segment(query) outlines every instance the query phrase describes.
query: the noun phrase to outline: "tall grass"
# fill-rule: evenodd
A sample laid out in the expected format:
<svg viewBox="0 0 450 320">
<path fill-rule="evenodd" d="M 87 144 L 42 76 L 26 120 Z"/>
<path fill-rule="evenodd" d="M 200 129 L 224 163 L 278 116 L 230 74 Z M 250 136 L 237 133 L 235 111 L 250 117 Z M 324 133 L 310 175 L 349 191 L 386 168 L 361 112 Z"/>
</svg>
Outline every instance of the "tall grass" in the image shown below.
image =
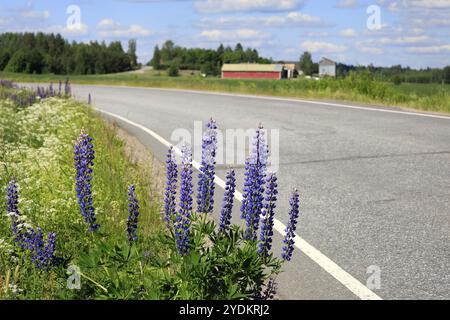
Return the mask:
<svg viewBox="0 0 450 320">
<path fill-rule="evenodd" d="M 19 108 L 10 100 L 0 100 L 0 218 L 0 281 L 4 285 L 9 273 L 9 283 L 13 286 L 7 290 L 1 285 L 0 298 L 37 299 L 76 298 L 88 298 L 93 291 L 91 285 L 96 286 L 92 281 L 86 285 L 84 291 L 71 291 L 66 288 L 66 269 L 68 263 L 78 263 L 84 272 L 94 278 L 105 267 L 100 263 L 93 266 L 82 259 L 95 247 L 92 234 L 87 231 L 77 204 L 75 188 L 75 174 L 73 166 L 73 143 L 79 133 L 80 128 L 84 128 L 95 137 L 96 159 L 94 197 L 97 217 L 103 229 L 96 240 L 106 246 L 111 246 L 111 252 L 116 248 L 125 248 L 126 238 L 127 200 L 127 186 L 132 183 L 139 184 L 137 192 L 142 210 L 140 232 L 147 237 L 139 244 L 144 248 L 152 248 L 155 253 L 162 248 L 153 246 L 152 238 L 162 230 L 158 198 L 149 198 L 155 193 L 148 167 L 138 163 L 132 163 L 125 153 L 123 141 L 118 139 L 113 128 L 108 125 L 89 108 L 72 100 L 52 98 L 27 108 Z M 14 178 L 18 181 L 20 194 L 20 209 L 30 225 L 42 227 L 44 233 L 57 231 L 57 253 L 63 260 L 62 265 L 48 273 L 35 268 L 28 258 L 27 253 L 14 249 L 14 242 L 9 240 L 11 228 L 5 205 L 7 182 Z M 18 269 L 15 279 L 11 275 Z"/>
<path fill-rule="evenodd" d="M 70 78 L 74 83 L 85 84 L 94 84 L 164 88 L 202 90 L 245 94 L 268 95 L 283 97 L 306 98 L 352 101 L 369 104 L 404 107 L 412 109 L 446 113 L 450 113 L 450 86 L 434 84 L 402 84 L 397 86 L 376 81 L 368 74 L 352 74 L 345 78 L 339 79 L 326 78 L 318 81 L 305 79 L 300 79 L 287 81 L 265 80 L 249 80 L 189 77 L 174 77 L 156 76 L 152 74 L 124 74 L 81 76 L 74 76 Z M 64 76 L 40 75 L 23 75 L 0 73 L 0 77 L 19 81 L 56 82 L 60 80 L 64 80 Z"/>
</svg>

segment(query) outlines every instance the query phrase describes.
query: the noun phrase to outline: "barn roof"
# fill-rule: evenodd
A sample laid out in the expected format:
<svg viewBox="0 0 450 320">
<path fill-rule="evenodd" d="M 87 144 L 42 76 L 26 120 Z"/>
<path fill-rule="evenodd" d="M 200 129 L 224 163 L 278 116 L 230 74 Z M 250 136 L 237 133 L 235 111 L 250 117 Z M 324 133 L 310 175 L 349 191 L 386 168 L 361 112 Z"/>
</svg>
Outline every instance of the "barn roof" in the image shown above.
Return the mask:
<svg viewBox="0 0 450 320">
<path fill-rule="evenodd" d="M 283 65 L 279 64 L 224 64 L 222 68 L 222 71 L 227 71 L 248 72 L 281 72 L 283 69 Z"/>
</svg>

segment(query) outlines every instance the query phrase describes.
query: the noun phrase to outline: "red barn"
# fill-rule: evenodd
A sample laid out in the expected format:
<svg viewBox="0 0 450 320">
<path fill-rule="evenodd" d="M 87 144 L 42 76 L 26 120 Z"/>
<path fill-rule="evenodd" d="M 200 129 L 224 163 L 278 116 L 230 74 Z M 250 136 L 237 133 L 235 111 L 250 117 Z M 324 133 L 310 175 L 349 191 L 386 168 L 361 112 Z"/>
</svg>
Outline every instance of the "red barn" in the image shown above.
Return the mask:
<svg viewBox="0 0 450 320">
<path fill-rule="evenodd" d="M 222 68 L 222 78 L 253 79 L 274 79 L 279 80 L 285 78 L 285 70 L 282 64 L 224 64 Z"/>
</svg>

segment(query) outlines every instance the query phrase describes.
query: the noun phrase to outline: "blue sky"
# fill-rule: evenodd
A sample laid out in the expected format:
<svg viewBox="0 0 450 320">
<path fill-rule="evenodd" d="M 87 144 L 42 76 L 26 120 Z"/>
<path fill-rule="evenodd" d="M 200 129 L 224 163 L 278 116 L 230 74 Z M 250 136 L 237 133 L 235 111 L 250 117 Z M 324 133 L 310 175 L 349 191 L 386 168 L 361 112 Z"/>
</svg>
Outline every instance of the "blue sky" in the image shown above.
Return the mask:
<svg viewBox="0 0 450 320">
<path fill-rule="evenodd" d="M 331 0 L 327 1 L 299 0 L 115 0 L 106 1 L 92 0 L 58 0 L 12 1 L 0 0 L 0 32 L 13 31 L 33 31 L 58 32 L 70 40 L 82 41 L 99 40 L 122 40 L 125 46 L 130 37 L 138 40 L 138 54 L 141 62 L 147 62 L 151 57 L 154 45 L 161 44 L 169 38 L 177 44 L 189 47 L 204 47 L 215 48 L 221 43 L 233 45 L 240 41 L 244 46 L 256 47 L 263 56 L 281 60 L 297 60 L 302 51 L 311 51 L 316 60 L 324 56 L 343 63 L 385 65 L 401 64 L 416 67 L 441 67 L 450 64 L 450 0 Z M 74 28 L 68 21 L 74 11 L 67 13 L 69 5 L 77 5 L 80 10 L 80 24 Z M 380 20 L 373 20 L 373 10 L 367 11 L 372 4 L 379 8 Z M 367 20 L 377 23 L 367 26 Z"/>
</svg>

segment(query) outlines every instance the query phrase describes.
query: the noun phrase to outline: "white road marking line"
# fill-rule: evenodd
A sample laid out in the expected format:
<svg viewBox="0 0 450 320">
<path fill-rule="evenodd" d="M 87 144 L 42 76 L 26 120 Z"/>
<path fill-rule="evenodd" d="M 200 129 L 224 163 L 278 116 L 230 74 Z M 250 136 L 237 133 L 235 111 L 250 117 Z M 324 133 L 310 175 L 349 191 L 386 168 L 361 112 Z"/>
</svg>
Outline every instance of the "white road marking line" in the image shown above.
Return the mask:
<svg viewBox="0 0 450 320">
<path fill-rule="evenodd" d="M 317 249 L 311 245 L 297 234 L 295 236 L 295 246 L 316 263 L 359 298 L 363 300 L 382 300 L 382 298 L 372 291 L 326 256 Z M 148 134 L 168 148 L 172 145 L 176 154 L 181 155 L 181 150 L 153 131 L 142 125 L 134 122 L 121 116 L 99 109 L 95 109 L 100 112 L 140 129 Z M 283 235 L 286 227 L 281 221 L 274 219 L 274 227 L 276 231 Z M 221 188 L 225 189 L 226 184 L 224 180 L 217 176 L 215 176 L 215 183 Z M 242 202 L 243 196 L 241 192 L 237 191 L 236 190 L 235 197 L 238 201 Z M 200 169 L 201 165 L 200 163 L 194 160 L 193 163 L 193 167 L 198 170 Z"/>
<path fill-rule="evenodd" d="M 424 117 L 441 119 L 450 120 L 450 116 L 423 113 L 411 111 L 412 112 L 405 111 L 385 109 L 382 107 L 368 107 L 351 105 L 329 102 L 324 102 L 311 100 L 291 98 L 274 97 L 266 96 L 239 94 L 206 91 L 196 90 L 178 89 L 160 88 L 140 87 L 124 86 L 111 86 L 93 85 L 91 86 L 107 87 L 116 87 L 148 90 L 159 91 L 180 92 L 198 94 L 222 96 L 256 99 L 273 101 L 288 102 L 292 102 L 297 103 L 301 102 L 310 104 L 321 105 L 360 110 L 398 114 L 413 116 L 417 116 Z"/>
</svg>

